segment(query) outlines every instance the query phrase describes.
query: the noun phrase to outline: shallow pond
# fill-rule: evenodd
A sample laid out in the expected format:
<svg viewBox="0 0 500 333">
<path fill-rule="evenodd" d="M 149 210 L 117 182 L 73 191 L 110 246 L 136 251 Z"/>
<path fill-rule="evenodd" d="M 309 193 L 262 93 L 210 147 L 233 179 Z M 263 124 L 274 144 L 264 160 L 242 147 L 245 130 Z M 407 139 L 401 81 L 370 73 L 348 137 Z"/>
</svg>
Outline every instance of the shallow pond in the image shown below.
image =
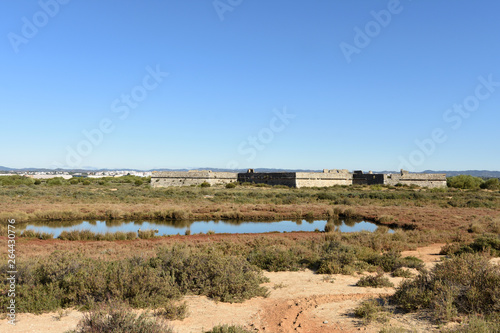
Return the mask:
<svg viewBox="0 0 500 333">
<path fill-rule="evenodd" d="M 53 234 L 56 239 L 62 231 L 85 230 L 89 230 L 95 233 L 113 233 L 118 231 L 125 232 L 136 232 L 140 229 L 143 230 L 158 230 L 157 236 L 168 235 L 185 234 L 186 230 L 190 230 L 191 234 L 204 233 L 211 231 L 218 233 L 255 233 L 278 232 L 309 231 L 323 231 L 327 223 L 340 232 L 375 231 L 378 227 L 375 223 L 357 220 L 318 220 L 274 221 L 270 222 L 254 221 L 164 221 L 121 221 L 113 220 L 111 221 L 75 221 L 53 222 L 35 222 L 27 225 L 25 229 Z M 389 230 L 390 234 L 395 231 Z"/>
</svg>

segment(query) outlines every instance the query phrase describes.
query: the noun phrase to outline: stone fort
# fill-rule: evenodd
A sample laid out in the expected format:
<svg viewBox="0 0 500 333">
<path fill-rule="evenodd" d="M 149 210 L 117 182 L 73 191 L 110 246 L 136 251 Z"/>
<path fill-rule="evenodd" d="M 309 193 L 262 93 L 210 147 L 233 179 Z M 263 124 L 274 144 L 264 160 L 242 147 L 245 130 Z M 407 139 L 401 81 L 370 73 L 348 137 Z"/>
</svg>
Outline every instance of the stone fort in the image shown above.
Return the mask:
<svg viewBox="0 0 500 333">
<path fill-rule="evenodd" d="M 211 185 L 223 185 L 234 182 L 275 185 L 284 185 L 297 188 L 306 187 L 327 187 L 337 185 L 395 185 L 399 184 L 406 185 L 414 185 L 431 188 L 446 187 L 446 174 L 410 173 L 408 171 L 402 170 L 398 173 L 387 174 L 356 171 L 352 173 L 344 169 L 339 170 L 335 169 L 331 170 L 325 169 L 321 172 L 255 172 L 251 168 L 245 173 L 223 172 L 214 172 L 207 170 L 175 171 L 152 172 L 151 187 L 192 186 L 200 185 L 203 183 L 207 183 Z"/>
</svg>

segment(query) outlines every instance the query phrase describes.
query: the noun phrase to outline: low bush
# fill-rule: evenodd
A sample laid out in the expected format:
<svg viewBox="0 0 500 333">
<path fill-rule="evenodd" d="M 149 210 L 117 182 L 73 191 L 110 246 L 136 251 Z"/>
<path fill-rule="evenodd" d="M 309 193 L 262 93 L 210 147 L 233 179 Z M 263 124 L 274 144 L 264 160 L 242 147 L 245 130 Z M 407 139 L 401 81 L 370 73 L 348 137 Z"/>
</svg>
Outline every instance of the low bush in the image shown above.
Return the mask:
<svg viewBox="0 0 500 333">
<path fill-rule="evenodd" d="M 398 268 L 402 267 L 401 259 L 401 255 L 399 252 L 391 251 L 390 252 L 386 252 L 381 255 L 379 254 L 375 254 L 366 261 L 372 265 L 380 267 L 384 272 L 391 272 Z"/>
<path fill-rule="evenodd" d="M 403 267 L 419 269 L 419 270 L 424 268 L 424 262 L 420 259 L 416 257 L 412 256 L 408 256 L 400 259 L 399 261 L 402 266 Z"/>
<path fill-rule="evenodd" d="M 375 321 L 381 322 L 385 322 L 389 319 L 384 309 L 377 299 L 370 299 L 369 300 L 363 301 L 359 307 L 354 310 L 354 315 L 358 318 L 362 319 L 365 324 Z"/>
<path fill-rule="evenodd" d="M 55 236 L 51 233 L 48 233 L 31 230 L 25 230 L 21 233 L 21 237 L 32 238 L 36 238 L 44 240 L 51 239 L 55 238 L 53 237 Z"/>
<path fill-rule="evenodd" d="M 30 185 L 34 184 L 35 180 L 32 178 L 17 175 L 13 175 L 11 176 L 0 176 L 0 185 L 5 186 L 9 186 L 16 185 L 14 186 L 21 185 Z"/>
<path fill-rule="evenodd" d="M 248 330 L 241 326 L 237 326 L 231 325 L 233 326 L 225 325 L 219 325 L 214 327 L 210 330 L 209 331 L 205 331 L 205 333 L 252 333 L 253 331 Z"/>
<path fill-rule="evenodd" d="M 155 310 L 154 315 L 163 319 L 170 320 L 181 320 L 185 319 L 188 313 L 188 308 L 186 303 L 184 302 L 178 305 L 172 302 L 173 303 L 169 303 L 162 308 Z"/>
<path fill-rule="evenodd" d="M 46 181 L 47 185 L 53 186 L 62 185 L 63 185 L 64 181 L 64 179 L 60 177 L 57 177 L 49 179 Z"/>
<path fill-rule="evenodd" d="M 392 276 L 395 277 L 411 278 L 415 275 L 410 271 L 406 269 L 402 268 L 398 268 L 392 272 Z"/>
<path fill-rule="evenodd" d="M 402 267 L 415 268 L 419 269 L 424 266 L 423 261 L 417 258 L 412 256 L 401 258 L 401 253 L 393 251 L 389 251 L 382 254 L 375 254 L 370 258 L 367 259 L 367 262 L 372 265 L 380 267 L 383 271 L 388 272 L 393 272 L 398 269 Z"/>
<path fill-rule="evenodd" d="M 495 190 L 500 190 L 500 179 L 496 178 L 490 178 L 480 185 L 480 188 L 484 189 Z"/>
<path fill-rule="evenodd" d="M 83 317 L 78 324 L 77 329 L 66 333 L 107 333 L 111 332 L 116 333 L 174 333 L 173 329 L 163 321 L 152 318 L 146 313 L 137 316 L 123 305 L 112 304 L 106 307 L 102 307 L 85 313 Z"/>
<path fill-rule="evenodd" d="M 293 249 L 289 249 L 283 246 L 277 245 L 269 245 L 262 247 L 256 247 L 250 251 L 247 257 L 248 262 L 262 269 L 275 272 L 280 271 L 296 271 L 304 267 L 306 261 L 303 254 L 295 248 Z"/>
<path fill-rule="evenodd" d="M 448 177 L 447 180 L 447 185 L 448 187 L 464 189 L 479 189 L 481 184 L 484 182 L 481 178 L 468 175 L 459 175 L 457 176 Z"/>
<path fill-rule="evenodd" d="M 173 280 L 175 284 L 179 287 L 182 293 L 189 293 L 204 295 L 217 300 L 225 302 L 241 302 L 256 296 L 267 296 L 267 289 L 259 285 L 262 283 L 268 281 L 257 267 L 247 262 L 245 258 L 239 256 L 225 255 L 209 249 L 205 251 L 197 252 L 183 246 L 175 246 L 171 249 L 161 250 L 156 258 L 151 259 L 151 265 L 154 267 L 161 267 L 162 271 Z"/>
<path fill-rule="evenodd" d="M 69 307 L 87 307 L 91 304 L 111 300 L 123 302 L 135 308 L 161 308 L 166 315 L 182 316 L 186 309 L 183 305 L 173 306 L 172 301 L 179 299 L 182 294 L 191 294 L 204 295 L 223 302 L 240 302 L 256 296 L 267 296 L 267 289 L 259 285 L 267 280 L 258 268 L 248 263 L 245 258 L 240 256 L 226 255 L 215 249 L 192 249 L 178 246 L 173 248 L 160 250 L 157 256 L 147 260 L 140 257 L 110 261 L 97 260 L 66 252 L 55 252 L 47 257 L 23 261 L 17 265 L 18 272 L 16 309 L 20 312 L 39 313 Z M 7 288 L 7 266 L 0 266 L 1 277 L 0 290 Z M 7 294 L 0 295 L 2 302 L 7 299 Z"/>
<path fill-rule="evenodd" d="M 475 315 L 473 315 L 468 318 L 460 325 L 451 329 L 441 331 L 444 333 L 495 333 L 500 332 L 500 315 L 486 316 L 486 317 Z"/>
<path fill-rule="evenodd" d="M 467 253 L 473 253 L 484 252 L 488 253 L 492 256 L 496 257 L 500 256 L 500 234 L 485 234 L 476 238 L 473 242 L 468 244 L 458 243 L 451 243 L 446 245 L 441 249 L 440 254 L 449 255 Z"/>
<path fill-rule="evenodd" d="M 324 244 L 322 251 L 323 256 L 317 263 L 318 267 L 317 272 L 319 274 L 351 274 L 359 267 L 358 254 L 355 247 L 343 244 L 337 241 L 329 241 Z"/>
<path fill-rule="evenodd" d="M 388 278 L 383 275 L 383 273 L 378 273 L 378 274 L 374 276 L 370 276 L 362 277 L 356 284 L 356 286 L 365 287 L 373 287 L 377 288 L 390 287 L 394 287 L 394 283 L 390 282 Z"/>
<path fill-rule="evenodd" d="M 449 320 L 458 314 L 471 314 L 490 315 L 500 312 L 500 266 L 491 264 L 488 257 L 481 254 L 463 253 L 436 265 L 430 272 L 422 271 L 415 279 L 404 281 L 398 288 L 392 299 L 395 304 L 406 311 L 414 311 L 420 309 L 431 309 L 435 319 L 445 321 Z"/>
<path fill-rule="evenodd" d="M 140 239 L 147 239 L 154 238 L 156 234 L 159 231 L 155 230 L 138 230 L 137 234 Z"/>
</svg>

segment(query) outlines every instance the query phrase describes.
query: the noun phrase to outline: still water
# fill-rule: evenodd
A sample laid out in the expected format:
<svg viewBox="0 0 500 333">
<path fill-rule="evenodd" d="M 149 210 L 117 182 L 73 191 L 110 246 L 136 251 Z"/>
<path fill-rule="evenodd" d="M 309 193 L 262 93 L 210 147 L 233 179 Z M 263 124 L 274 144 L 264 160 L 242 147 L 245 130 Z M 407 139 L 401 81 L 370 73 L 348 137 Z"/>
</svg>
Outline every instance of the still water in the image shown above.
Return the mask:
<svg viewBox="0 0 500 333">
<path fill-rule="evenodd" d="M 56 239 L 62 231 L 85 230 L 89 230 L 95 233 L 113 233 L 118 231 L 125 232 L 136 232 L 140 229 L 143 230 L 158 230 L 157 235 L 168 235 L 185 234 L 186 230 L 190 230 L 191 234 L 204 233 L 211 231 L 218 233 L 255 233 L 278 232 L 307 231 L 324 230 L 327 223 L 333 228 L 341 232 L 374 231 L 379 227 L 375 224 L 370 222 L 355 220 L 318 220 L 310 221 L 304 220 L 263 222 L 239 221 L 230 220 L 226 221 L 124 221 L 111 220 L 113 221 L 75 221 L 53 222 L 35 222 L 27 225 L 25 229 L 48 233 L 52 233 Z M 395 231 L 389 230 L 390 234 Z"/>
</svg>

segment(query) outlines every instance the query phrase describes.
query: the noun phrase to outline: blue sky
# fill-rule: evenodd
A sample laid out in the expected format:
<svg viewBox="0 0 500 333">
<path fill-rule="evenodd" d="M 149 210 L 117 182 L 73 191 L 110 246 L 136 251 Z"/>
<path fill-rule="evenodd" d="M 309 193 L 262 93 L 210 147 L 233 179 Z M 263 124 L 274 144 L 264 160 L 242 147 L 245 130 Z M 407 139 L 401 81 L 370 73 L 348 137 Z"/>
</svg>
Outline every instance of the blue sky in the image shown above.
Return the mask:
<svg viewBox="0 0 500 333">
<path fill-rule="evenodd" d="M 104 1 L 43 0 L 39 1 L 3 1 L 0 8 L 0 116 L 3 125 L 0 166 L 20 167 L 184 168 L 202 167 L 315 169 L 334 168 L 373 170 L 396 170 L 402 167 L 413 171 L 483 169 L 500 170 L 500 42 L 500 2 L 491 0 L 480 1 L 373 1 L 197 0 Z"/>
</svg>

